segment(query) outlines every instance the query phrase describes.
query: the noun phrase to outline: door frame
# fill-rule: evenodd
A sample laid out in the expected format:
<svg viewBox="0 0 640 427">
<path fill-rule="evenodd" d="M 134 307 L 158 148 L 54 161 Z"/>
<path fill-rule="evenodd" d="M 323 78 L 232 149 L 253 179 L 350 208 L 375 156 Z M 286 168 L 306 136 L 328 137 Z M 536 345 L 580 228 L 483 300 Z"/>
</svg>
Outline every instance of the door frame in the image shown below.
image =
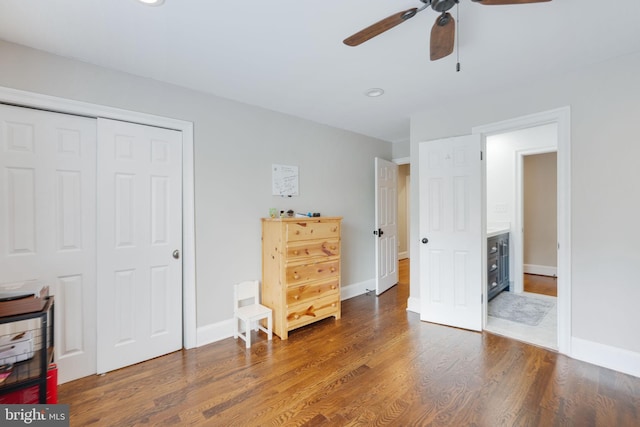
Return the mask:
<svg viewBox="0 0 640 427">
<path fill-rule="evenodd" d="M 524 159 L 526 156 L 550 153 L 557 153 L 557 143 L 555 147 L 543 147 L 521 150 L 516 151 L 516 165 L 515 176 L 516 184 L 515 205 L 514 207 L 515 215 L 514 230 L 524 230 Z M 520 293 L 524 292 L 524 284 L 523 280 L 524 268 L 524 235 L 522 231 L 518 237 L 511 245 L 514 249 L 514 262 L 512 263 L 513 273 L 510 277 L 514 277 L 512 290 L 516 293 Z M 556 255 L 556 264 L 557 262 L 557 253 Z M 557 186 L 557 178 L 556 180 L 556 188 Z"/>
<path fill-rule="evenodd" d="M 195 256 L 194 148 L 193 123 L 186 121 L 84 102 L 19 90 L 0 86 L 0 103 L 23 107 L 32 108 L 67 114 L 78 115 L 93 118 L 99 117 L 182 131 L 182 146 L 183 236 L 182 256 L 183 266 L 182 288 L 183 300 L 183 316 L 182 320 L 183 338 L 183 347 L 187 349 L 197 347 Z"/>
<path fill-rule="evenodd" d="M 406 235 L 406 254 L 407 254 L 406 258 L 410 259 L 411 255 L 410 221 L 410 211 L 411 205 L 410 194 L 411 174 L 406 176 L 406 183 L 405 181 L 406 189 L 406 229 L 405 231 Z M 397 164 L 398 166 L 403 165 L 411 165 L 411 157 L 403 157 L 401 158 L 395 158 L 390 161 Z"/>
<path fill-rule="evenodd" d="M 557 326 L 558 352 L 565 354 L 571 354 L 571 240 L 571 148 L 570 125 L 570 106 L 556 109 L 480 126 L 472 127 L 472 133 L 481 135 L 484 147 L 486 143 L 486 137 L 491 135 L 505 133 L 552 123 L 557 124 L 557 198 L 558 228 L 557 232 L 558 246 L 558 296 L 557 300 L 558 320 Z M 483 176 L 483 196 L 486 200 L 486 176 Z M 483 327 L 486 326 L 486 310 L 487 304 L 484 304 L 484 312 Z M 486 216 L 483 221 L 486 229 Z M 484 264 L 487 260 L 483 259 Z"/>
</svg>

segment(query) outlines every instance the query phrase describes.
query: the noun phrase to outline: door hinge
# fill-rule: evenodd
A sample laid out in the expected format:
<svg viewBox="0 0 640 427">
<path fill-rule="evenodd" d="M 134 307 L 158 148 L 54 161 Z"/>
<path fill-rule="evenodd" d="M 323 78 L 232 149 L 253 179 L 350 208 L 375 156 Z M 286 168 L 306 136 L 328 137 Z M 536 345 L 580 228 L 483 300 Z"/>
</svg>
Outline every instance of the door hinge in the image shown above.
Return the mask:
<svg viewBox="0 0 640 427">
<path fill-rule="evenodd" d="M 483 153 L 481 150 L 480 155 L 480 159 L 482 162 L 483 158 Z"/>
</svg>

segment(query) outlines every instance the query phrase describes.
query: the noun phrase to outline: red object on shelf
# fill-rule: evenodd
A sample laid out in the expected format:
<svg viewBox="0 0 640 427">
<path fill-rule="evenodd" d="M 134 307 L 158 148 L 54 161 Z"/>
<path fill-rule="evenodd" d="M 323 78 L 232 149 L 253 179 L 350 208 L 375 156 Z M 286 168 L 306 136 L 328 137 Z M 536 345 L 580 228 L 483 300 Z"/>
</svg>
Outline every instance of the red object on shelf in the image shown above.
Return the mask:
<svg viewBox="0 0 640 427">
<path fill-rule="evenodd" d="M 39 386 L 37 385 L 36 385 L 23 389 L 0 395 L 0 404 L 39 404 Z M 47 389 L 46 404 L 57 404 L 57 365 L 52 362 L 49 366 L 47 374 Z"/>
</svg>

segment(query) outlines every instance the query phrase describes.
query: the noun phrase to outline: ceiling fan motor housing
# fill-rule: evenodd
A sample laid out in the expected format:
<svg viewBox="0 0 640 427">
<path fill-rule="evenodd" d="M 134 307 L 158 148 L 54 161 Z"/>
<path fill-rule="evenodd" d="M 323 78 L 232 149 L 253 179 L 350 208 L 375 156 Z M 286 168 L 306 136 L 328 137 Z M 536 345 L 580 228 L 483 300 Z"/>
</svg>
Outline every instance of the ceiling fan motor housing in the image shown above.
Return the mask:
<svg viewBox="0 0 640 427">
<path fill-rule="evenodd" d="M 445 12 L 449 10 L 453 7 L 458 3 L 458 0 L 432 0 L 431 5 L 432 9 L 438 12 Z"/>
</svg>

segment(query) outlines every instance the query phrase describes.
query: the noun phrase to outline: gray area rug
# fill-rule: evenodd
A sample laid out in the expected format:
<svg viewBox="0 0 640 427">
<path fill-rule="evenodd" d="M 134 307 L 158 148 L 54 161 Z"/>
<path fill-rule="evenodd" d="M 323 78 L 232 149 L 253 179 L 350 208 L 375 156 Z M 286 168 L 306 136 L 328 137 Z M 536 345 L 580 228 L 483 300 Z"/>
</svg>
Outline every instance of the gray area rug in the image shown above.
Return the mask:
<svg viewBox="0 0 640 427">
<path fill-rule="evenodd" d="M 488 315 L 499 318 L 532 326 L 537 326 L 541 321 L 554 306 L 554 302 L 504 291 L 488 303 Z"/>
</svg>

